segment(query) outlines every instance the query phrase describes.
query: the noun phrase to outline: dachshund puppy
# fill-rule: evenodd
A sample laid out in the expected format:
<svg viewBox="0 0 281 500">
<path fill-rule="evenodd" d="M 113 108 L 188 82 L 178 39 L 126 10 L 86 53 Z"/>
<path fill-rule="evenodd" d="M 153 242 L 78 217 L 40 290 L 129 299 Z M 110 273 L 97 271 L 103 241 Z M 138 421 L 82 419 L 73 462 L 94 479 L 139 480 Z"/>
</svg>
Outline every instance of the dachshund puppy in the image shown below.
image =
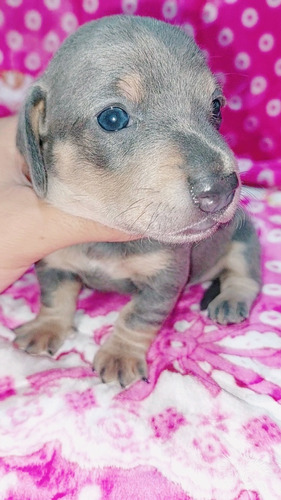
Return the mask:
<svg viewBox="0 0 281 500">
<path fill-rule="evenodd" d="M 31 87 L 20 115 L 17 137 L 17 145 L 29 168 L 33 187 L 37 194 L 53 205 L 71 214 L 96 220 L 107 225 L 141 237 L 141 239 L 124 243 L 97 243 L 77 245 L 55 252 L 37 264 L 37 273 L 41 289 L 41 307 L 39 315 L 32 321 L 16 329 L 16 344 L 30 354 L 55 353 L 71 331 L 77 297 L 82 286 L 133 294 L 132 300 L 122 310 L 115 324 L 113 333 L 96 354 L 93 365 L 103 382 L 116 381 L 123 387 L 140 378 L 147 379 L 146 353 L 158 330 L 171 311 L 185 286 L 206 280 L 215 280 L 202 302 L 212 320 L 221 324 L 238 323 L 248 317 L 251 306 L 260 289 L 259 244 L 252 224 L 239 205 L 240 189 L 239 175 L 233 154 L 218 132 L 224 100 L 221 90 L 194 41 L 178 28 L 150 18 L 113 16 L 86 24 L 64 42 L 41 78 Z"/>
</svg>

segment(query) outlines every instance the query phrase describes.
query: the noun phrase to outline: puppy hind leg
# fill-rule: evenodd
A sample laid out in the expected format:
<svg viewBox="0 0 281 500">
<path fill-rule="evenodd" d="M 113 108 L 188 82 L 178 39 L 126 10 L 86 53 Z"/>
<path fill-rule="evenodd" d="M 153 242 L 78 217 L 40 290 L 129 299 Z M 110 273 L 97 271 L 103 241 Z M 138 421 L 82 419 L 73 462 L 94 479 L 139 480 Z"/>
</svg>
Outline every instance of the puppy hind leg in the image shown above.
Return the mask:
<svg viewBox="0 0 281 500">
<path fill-rule="evenodd" d="M 72 323 L 75 310 L 77 297 L 81 287 L 81 282 L 75 273 L 47 267 L 41 262 L 38 266 L 37 273 L 41 289 L 41 306 L 40 311 L 37 317 L 31 321 L 15 329 L 16 337 L 14 341 L 17 346 L 22 349 L 31 354 L 39 354 L 43 352 L 48 352 L 51 356 L 57 351 L 72 330 Z"/>
<path fill-rule="evenodd" d="M 213 320 L 221 324 L 239 323 L 249 316 L 251 307 L 259 292 L 261 284 L 260 251 L 259 243 L 254 229 L 250 220 L 246 217 L 241 227 L 234 232 L 229 250 L 224 259 L 224 263 L 223 270 L 219 276 L 219 285 L 215 280 L 203 298 L 201 305 L 205 306 L 208 310 L 209 317 Z"/>
</svg>

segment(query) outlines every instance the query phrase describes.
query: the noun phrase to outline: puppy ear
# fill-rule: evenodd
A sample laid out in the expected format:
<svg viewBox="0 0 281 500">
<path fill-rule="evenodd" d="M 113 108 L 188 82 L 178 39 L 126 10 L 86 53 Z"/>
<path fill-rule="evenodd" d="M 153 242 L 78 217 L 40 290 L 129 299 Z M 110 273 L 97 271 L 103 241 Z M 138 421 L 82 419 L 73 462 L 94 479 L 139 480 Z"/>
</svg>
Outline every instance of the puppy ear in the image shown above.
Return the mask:
<svg viewBox="0 0 281 500">
<path fill-rule="evenodd" d="M 38 196 L 42 197 L 46 196 L 47 190 L 47 173 L 42 152 L 42 138 L 41 134 L 44 129 L 46 113 L 46 93 L 39 85 L 32 87 L 32 88 L 20 113 L 16 142 L 18 149 L 25 159 L 29 167 L 31 180 L 34 188 Z"/>
</svg>

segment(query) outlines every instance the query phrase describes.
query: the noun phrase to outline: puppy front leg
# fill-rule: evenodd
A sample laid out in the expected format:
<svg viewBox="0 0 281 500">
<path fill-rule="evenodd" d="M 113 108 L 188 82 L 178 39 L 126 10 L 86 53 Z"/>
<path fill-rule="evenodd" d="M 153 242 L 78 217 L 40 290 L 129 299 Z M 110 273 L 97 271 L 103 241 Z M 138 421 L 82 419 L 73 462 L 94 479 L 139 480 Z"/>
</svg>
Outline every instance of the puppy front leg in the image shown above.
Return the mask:
<svg viewBox="0 0 281 500">
<path fill-rule="evenodd" d="M 184 274 L 175 280 L 171 278 L 171 274 L 167 271 L 163 271 L 157 276 L 156 276 L 135 295 L 131 302 L 126 305 L 121 312 L 116 322 L 112 336 L 101 346 L 94 359 L 94 368 L 103 382 L 118 381 L 123 388 L 138 379 L 146 380 L 148 375 L 146 361 L 146 354 L 159 329 L 173 308 L 184 285 L 187 277 L 183 280 Z"/>
<path fill-rule="evenodd" d="M 52 355 L 57 351 L 71 331 L 72 327 L 73 316 L 75 311 L 77 297 L 81 287 L 81 282 L 76 274 L 69 271 L 47 267 L 42 260 L 37 267 L 37 275 L 39 280 L 41 291 L 41 307 L 38 316 L 33 320 L 15 329 L 16 337 L 14 341 L 18 347 L 26 351 L 31 354 L 39 354 L 42 352 L 47 352 Z"/>
<path fill-rule="evenodd" d="M 229 249 L 224 259 L 222 271 L 211 287 L 206 293 L 201 303 L 201 309 L 207 308 L 209 316 L 211 319 L 221 324 L 230 324 L 239 323 L 249 316 L 252 305 L 260 290 L 261 282 L 260 247 L 258 239 L 252 223 L 247 215 L 234 232 Z"/>
</svg>

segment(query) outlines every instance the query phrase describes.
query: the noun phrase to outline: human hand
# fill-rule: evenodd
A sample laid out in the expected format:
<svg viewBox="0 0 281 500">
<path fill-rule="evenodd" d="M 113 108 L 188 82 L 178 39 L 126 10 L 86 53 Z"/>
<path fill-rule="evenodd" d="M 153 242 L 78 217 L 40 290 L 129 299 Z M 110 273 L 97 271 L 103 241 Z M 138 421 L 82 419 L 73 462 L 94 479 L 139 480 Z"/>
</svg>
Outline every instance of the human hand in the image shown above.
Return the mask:
<svg viewBox="0 0 281 500">
<path fill-rule="evenodd" d="M 75 244 L 93 241 L 127 241 L 133 239 L 131 235 L 122 232 L 102 225 L 100 223 L 69 215 L 51 206 L 37 197 L 35 193 L 28 183 L 21 168 L 22 162 L 16 150 L 15 141 L 17 122 L 17 117 L 0 118 L 0 236 L 1 240 L 0 249 L 0 292 L 4 290 L 17 279 L 35 262 L 58 249 Z"/>
</svg>

